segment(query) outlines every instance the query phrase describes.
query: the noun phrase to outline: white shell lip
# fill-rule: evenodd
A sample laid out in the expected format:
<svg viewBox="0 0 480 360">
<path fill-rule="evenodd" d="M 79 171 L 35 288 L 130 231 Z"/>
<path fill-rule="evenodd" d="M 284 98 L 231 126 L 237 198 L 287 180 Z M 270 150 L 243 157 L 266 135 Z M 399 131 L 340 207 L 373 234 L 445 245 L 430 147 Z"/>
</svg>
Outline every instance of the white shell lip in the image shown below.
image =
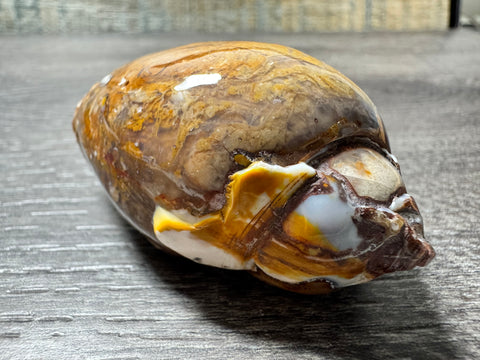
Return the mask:
<svg viewBox="0 0 480 360">
<path fill-rule="evenodd" d="M 337 288 L 345 287 L 359 284 L 367 282 L 372 279 L 363 273 L 363 272 L 351 278 L 346 278 L 335 275 L 328 275 L 320 276 L 316 277 L 308 276 L 292 279 L 291 277 L 285 276 L 279 273 L 271 271 L 268 267 L 258 266 L 262 271 L 271 277 L 277 280 L 287 283 L 292 284 L 296 284 L 305 283 L 324 280 L 334 283 Z"/>
<path fill-rule="evenodd" d="M 238 258 L 219 248 L 210 244 L 207 242 L 196 237 L 189 231 L 179 231 L 171 230 L 169 231 L 160 232 L 156 231 L 155 233 L 157 240 L 163 245 L 177 253 L 193 261 L 221 268 L 236 270 L 253 270 L 255 267 L 253 261 L 242 262 Z"/>
<path fill-rule="evenodd" d="M 197 86 L 208 85 L 214 85 L 218 83 L 223 77 L 218 73 L 214 73 L 212 74 L 199 74 L 191 75 L 185 78 L 183 82 L 175 86 L 173 90 L 180 91 L 187 90 Z"/>
</svg>

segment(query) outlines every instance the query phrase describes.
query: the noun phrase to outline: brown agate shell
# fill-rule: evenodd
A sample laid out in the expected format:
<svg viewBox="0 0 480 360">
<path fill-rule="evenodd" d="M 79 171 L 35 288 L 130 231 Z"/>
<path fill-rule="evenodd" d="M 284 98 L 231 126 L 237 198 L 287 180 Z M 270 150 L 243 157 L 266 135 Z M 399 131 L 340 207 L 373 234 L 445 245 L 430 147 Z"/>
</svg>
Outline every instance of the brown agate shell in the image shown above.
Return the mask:
<svg viewBox="0 0 480 360">
<path fill-rule="evenodd" d="M 330 66 L 296 50 L 278 45 L 249 42 L 209 42 L 189 45 L 145 56 L 114 71 L 93 87 L 78 105 L 73 122 L 73 127 L 80 145 L 115 205 L 125 217 L 157 246 L 204 264 L 233 269 L 243 269 L 272 284 L 297 292 L 318 293 L 367 281 L 386 273 L 425 265 L 434 255 L 433 249 L 423 238 L 422 220 L 416 203 L 406 192 L 395 158 L 391 154 L 385 130 L 375 107 L 365 93 L 351 81 Z"/>
</svg>

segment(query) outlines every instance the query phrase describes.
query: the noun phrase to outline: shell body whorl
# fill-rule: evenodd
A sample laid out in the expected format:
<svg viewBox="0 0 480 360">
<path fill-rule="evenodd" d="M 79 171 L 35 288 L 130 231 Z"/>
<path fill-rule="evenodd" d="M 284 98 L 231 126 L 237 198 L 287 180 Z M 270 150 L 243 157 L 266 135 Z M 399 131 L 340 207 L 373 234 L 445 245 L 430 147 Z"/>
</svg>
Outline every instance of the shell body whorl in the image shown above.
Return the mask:
<svg viewBox="0 0 480 360">
<path fill-rule="evenodd" d="M 322 292 L 336 286 L 338 276 L 346 284 L 362 282 L 386 272 L 405 269 L 426 263 L 433 253 L 424 241 L 416 239 L 411 262 L 392 267 L 377 264 L 375 269 L 369 269 L 369 263 L 380 263 L 367 258 L 381 250 L 367 252 L 366 247 L 381 241 L 365 229 L 367 222 L 376 223 L 380 215 L 362 215 L 370 208 L 387 207 L 406 192 L 394 165 L 382 164 L 390 149 L 382 122 L 374 105 L 361 89 L 333 68 L 296 50 L 277 45 L 248 42 L 213 42 L 188 45 L 143 57 L 114 71 L 94 86 L 77 107 L 73 127 L 85 156 L 89 159 L 114 203 L 129 220 L 156 244 L 198 261 L 217 266 L 247 269 L 269 282 L 291 290 L 305 292 Z M 294 214 L 301 214 L 303 201 L 311 203 L 312 186 L 324 186 L 323 193 L 317 189 L 315 194 L 339 194 L 337 198 L 353 210 L 346 221 L 356 225 L 349 230 L 352 238 L 362 238 L 360 246 L 341 250 L 343 245 L 307 244 L 298 240 L 305 226 Z M 367 166 L 365 174 L 386 171 L 392 179 L 374 181 L 388 183 L 382 199 L 369 207 L 364 203 L 376 186 L 370 186 L 372 179 L 362 180 L 350 162 L 355 156 L 356 166 Z M 304 257 L 320 256 L 309 265 L 313 270 L 303 269 Z M 278 252 L 282 246 L 291 248 L 285 259 Z M 418 230 L 421 237 L 421 225 L 407 226 L 405 221 L 399 226 Z M 405 245 L 404 240 L 397 240 L 403 244 L 387 251 L 400 251 Z M 290 262 L 295 270 L 278 265 Z M 340 257 L 347 257 L 346 264 L 338 264 Z M 315 204 L 328 204 L 320 196 Z M 408 205 L 419 213 L 412 199 Z M 348 156 L 331 157 L 349 151 Z M 393 234 L 386 241 L 393 241 L 398 234 Z M 356 209 L 355 200 L 361 205 L 361 210 Z M 356 147 L 374 149 L 357 151 Z M 397 180 L 395 187 L 388 185 Z"/>
</svg>

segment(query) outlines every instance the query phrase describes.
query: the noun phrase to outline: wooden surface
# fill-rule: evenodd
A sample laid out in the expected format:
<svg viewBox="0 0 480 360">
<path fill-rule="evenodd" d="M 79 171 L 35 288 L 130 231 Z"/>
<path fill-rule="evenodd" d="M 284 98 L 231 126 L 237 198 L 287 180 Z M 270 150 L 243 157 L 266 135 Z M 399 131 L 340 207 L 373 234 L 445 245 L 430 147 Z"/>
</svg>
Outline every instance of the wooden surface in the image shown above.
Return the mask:
<svg viewBox="0 0 480 360">
<path fill-rule="evenodd" d="M 444 30 L 448 29 L 450 0 L 337 0 L 333 1 L 305 0 L 112 0 L 104 1 L 90 0 L 0 0 L 0 33 L 32 34 L 59 33 L 65 34 L 80 33 L 147 33 L 169 31 L 197 31 L 215 33 L 233 33 L 241 31 L 274 32 L 294 32 L 389 31 L 411 31 Z"/>
<path fill-rule="evenodd" d="M 480 240 L 479 233 L 480 183 L 480 33 L 463 30 L 450 33 L 406 34 L 214 36 L 186 35 L 52 37 L 0 37 L 0 359 L 445 359 L 480 359 Z M 368 284 L 353 287 L 325 296 L 303 296 L 276 290 L 243 273 L 208 268 L 160 253 L 117 215 L 78 148 L 70 126 L 75 105 L 92 84 L 118 66 L 141 55 L 193 41 L 228 38 L 268 41 L 294 46 L 334 66 L 358 83 L 372 97 L 384 118 L 393 150 L 400 162 L 409 192 L 415 196 L 424 215 L 426 235 L 437 251 L 437 257 L 427 268 L 385 276 Z"/>
</svg>

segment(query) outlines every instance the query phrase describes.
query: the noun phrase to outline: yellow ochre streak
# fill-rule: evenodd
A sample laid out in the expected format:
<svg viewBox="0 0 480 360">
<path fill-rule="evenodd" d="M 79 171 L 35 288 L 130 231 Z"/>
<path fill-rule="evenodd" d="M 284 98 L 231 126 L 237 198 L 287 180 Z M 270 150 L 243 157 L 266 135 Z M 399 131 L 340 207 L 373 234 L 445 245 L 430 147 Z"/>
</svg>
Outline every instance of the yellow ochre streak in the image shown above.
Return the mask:
<svg viewBox="0 0 480 360">
<path fill-rule="evenodd" d="M 259 161 L 253 163 L 247 168 L 237 172 L 231 176 L 231 181 L 226 190 L 226 204 L 221 210 L 207 217 L 202 218 L 195 222 L 185 220 L 169 211 L 157 206 L 153 219 L 153 223 L 155 232 L 161 232 L 169 230 L 182 231 L 189 231 L 198 238 L 243 258 L 246 254 L 247 248 L 252 249 L 251 244 L 244 244 L 245 236 L 253 227 L 258 227 L 273 216 L 273 209 L 283 206 L 296 190 L 309 178 L 315 175 L 315 170 L 307 165 L 302 163 L 286 167 L 276 166 Z"/>
</svg>

